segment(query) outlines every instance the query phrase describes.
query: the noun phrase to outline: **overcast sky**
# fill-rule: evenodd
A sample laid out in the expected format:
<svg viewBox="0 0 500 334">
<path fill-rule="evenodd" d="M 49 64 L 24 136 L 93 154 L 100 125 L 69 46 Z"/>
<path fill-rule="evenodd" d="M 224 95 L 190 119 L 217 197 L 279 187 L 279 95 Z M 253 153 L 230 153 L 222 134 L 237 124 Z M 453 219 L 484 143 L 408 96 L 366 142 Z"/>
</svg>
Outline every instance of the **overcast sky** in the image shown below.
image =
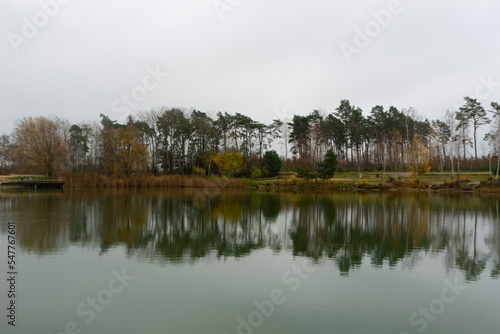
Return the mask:
<svg viewBox="0 0 500 334">
<path fill-rule="evenodd" d="M 430 119 L 442 117 L 447 109 L 461 105 L 464 96 L 477 97 L 487 107 L 491 101 L 500 101 L 500 45 L 498 41 L 500 4 L 497 0 L 308 0 L 59 0 L 0 0 L 0 62 L 1 70 L 0 83 L 1 133 L 11 133 L 16 119 L 24 116 L 53 115 L 63 116 L 73 123 L 99 119 L 100 112 L 123 122 L 126 114 L 162 106 L 192 108 L 213 114 L 219 111 L 238 112 L 263 122 L 296 114 L 306 115 L 316 108 L 332 113 L 342 99 L 349 99 L 367 115 L 374 105 L 395 106 L 399 109 L 413 107 Z"/>
</svg>

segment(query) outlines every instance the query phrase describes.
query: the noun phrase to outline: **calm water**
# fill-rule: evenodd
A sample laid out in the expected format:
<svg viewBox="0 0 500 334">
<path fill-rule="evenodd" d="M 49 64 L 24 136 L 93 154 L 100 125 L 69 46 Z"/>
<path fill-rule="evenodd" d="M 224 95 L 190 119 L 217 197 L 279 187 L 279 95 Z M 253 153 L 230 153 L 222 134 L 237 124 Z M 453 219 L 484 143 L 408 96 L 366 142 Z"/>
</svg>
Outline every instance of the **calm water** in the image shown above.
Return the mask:
<svg viewBox="0 0 500 334">
<path fill-rule="evenodd" d="M 396 333 L 498 333 L 500 328 L 500 197 L 479 197 L 472 195 L 407 194 L 389 193 L 306 195 L 251 192 L 110 190 L 22 191 L 11 190 L 0 192 L 0 223 L 1 313 L 0 333 L 189 333 Z M 7 324 L 7 241 L 8 221 L 16 222 L 17 272 L 17 316 L 15 329 Z"/>
</svg>

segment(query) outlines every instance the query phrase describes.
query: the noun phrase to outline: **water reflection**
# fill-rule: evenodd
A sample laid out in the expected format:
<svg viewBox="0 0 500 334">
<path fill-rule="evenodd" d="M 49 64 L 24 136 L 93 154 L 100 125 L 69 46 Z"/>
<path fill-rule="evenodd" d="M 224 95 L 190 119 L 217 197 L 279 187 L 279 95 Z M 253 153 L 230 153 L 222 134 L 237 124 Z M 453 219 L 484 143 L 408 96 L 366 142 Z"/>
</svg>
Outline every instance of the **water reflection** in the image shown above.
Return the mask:
<svg viewBox="0 0 500 334">
<path fill-rule="evenodd" d="M 438 255 L 442 257 L 447 270 L 461 270 L 469 282 L 476 280 L 485 272 L 498 279 L 500 270 L 500 250 L 499 197 L 479 197 L 471 195 L 444 195 L 423 193 L 307 194 L 246 192 L 242 191 L 156 190 L 128 190 L 3 191 L 0 195 L 1 221 L 12 220 L 18 222 L 18 243 L 24 251 L 41 255 L 65 251 L 71 245 L 99 250 L 102 254 L 117 246 L 125 246 L 129 256 L 154 262 L 193 261 L 213 253 L 219 258 L 246 256 L 256 249 L 268 248 L 278 252 L 284 251 L 318 260 L 329 259 L 335 262 L 343 275 L 360 266 L 367 257 L 374 267 L 402 265 L 409 268 Z M 5 235 L 5 223 L 0 232 Z"/>
</svg>

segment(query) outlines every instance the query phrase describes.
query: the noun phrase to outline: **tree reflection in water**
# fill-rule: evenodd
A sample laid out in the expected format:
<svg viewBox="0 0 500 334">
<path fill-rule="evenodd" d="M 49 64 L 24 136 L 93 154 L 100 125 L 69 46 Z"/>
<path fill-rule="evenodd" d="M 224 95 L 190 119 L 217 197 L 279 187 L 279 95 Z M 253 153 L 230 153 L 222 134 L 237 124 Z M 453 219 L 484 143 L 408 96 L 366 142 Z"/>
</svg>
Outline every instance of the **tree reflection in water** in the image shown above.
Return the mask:
<svg viewBox="0 0 500 334">
<path fill-rule="evenodd" d="M 446 195 L 427 193 L 410 193 L 306 194 L 208 190 L 204 191 L 194 189 L 180 190 L 141 189 L 79 190 L 72 189 L 65 191 L 4 191 L 0 194 L 1 214 L 5 219 L 18 221 L 18 242 L 24 251 L 41 255 L 65 251 L 70 246 L 98 249 L 104 254 L 114 247 L 125 247 L 129 256 L 148 261 L 171 262 L 194 261 L 212 254 L 220 258 L 245 256 L 258 249 L 271 249 L 275 252 L 288 252 L 317 260 L 332 259 L 344 276 L 368 259 L 374 267 L 402 265 L 411 268 L 428 256 L 444 254 L 444 265 L 449 270 L 460 269 L 469 281 L 477 280 L 486 269 L 491 270 L 491 277 L 498 278 L 500 270 L 500 214 L 498 197 L 480 197 L 466 194 Z"/>
</svg>

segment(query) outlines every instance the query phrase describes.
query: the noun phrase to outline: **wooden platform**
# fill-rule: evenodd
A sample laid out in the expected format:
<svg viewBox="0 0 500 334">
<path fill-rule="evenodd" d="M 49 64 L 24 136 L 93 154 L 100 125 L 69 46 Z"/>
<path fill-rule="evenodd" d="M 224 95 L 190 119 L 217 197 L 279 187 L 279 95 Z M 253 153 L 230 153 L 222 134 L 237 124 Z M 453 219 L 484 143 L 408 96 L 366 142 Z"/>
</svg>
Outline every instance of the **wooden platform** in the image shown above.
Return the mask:
<svg viewBox="0 0 500 334">
<path fill-rule="evenodd" d="M 64 178 L 59 178 L 37 177 L 5 177 L 1 179 L 1 186 L 20 187 L 32 187 L 36 188 L 55 187 L 63 187 L 65 183 Z"/>
</svg>

